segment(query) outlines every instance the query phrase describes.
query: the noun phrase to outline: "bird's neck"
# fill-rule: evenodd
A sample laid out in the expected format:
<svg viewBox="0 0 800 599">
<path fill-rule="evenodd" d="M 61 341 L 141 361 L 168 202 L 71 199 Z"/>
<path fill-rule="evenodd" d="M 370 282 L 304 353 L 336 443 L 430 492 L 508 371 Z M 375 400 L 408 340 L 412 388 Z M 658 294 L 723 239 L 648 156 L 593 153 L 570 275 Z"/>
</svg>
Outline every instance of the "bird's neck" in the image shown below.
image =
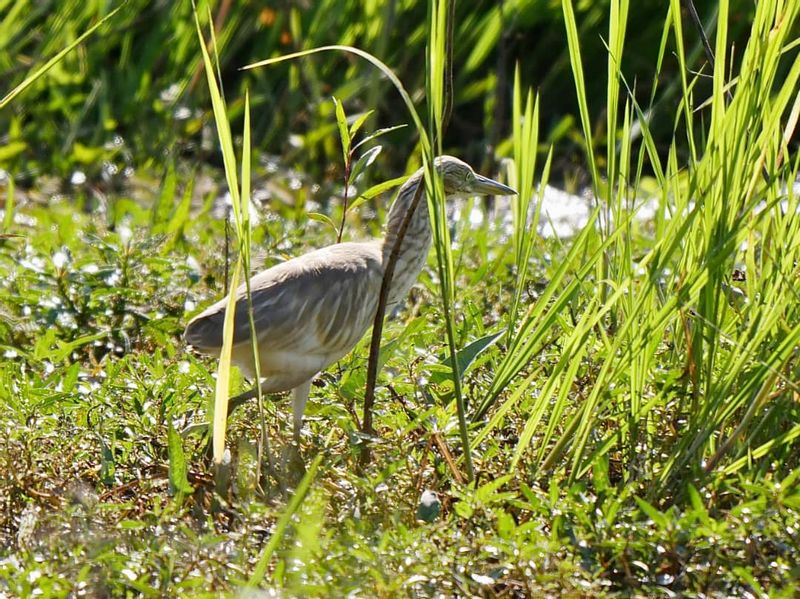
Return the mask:
<svg viewBox="0 0 800 599">
<path fill-rule="evenodd" d="M 397 239 L 400 235 L 406 216 L 415 200 L 418 188 L 422 186 L 419 197 L 404 236 L 400 252 L 400 259 L 409 258 L 405 254 L 423 251 L 426 256 L 431 242 L 431 230 L 421 168 L 404 183 L 389 211 L 383 248 L 384 260 L 387 260 Z"/>
<path fill-rule="evenodd" d="M 392 286 L 393 296 L 397 294 L 404 295 L 417 277 L 425 263 L 432 239 L 428 208 L 423 187 L 402 241 L 394 273 Z M 399 236 L 407 214 L 413 203 L 419 186 L 424 186 L 421 168 L 417 173 L 411 176 L 401 188 L 396 199 L 389 210 L 385 236 L 383 243 L 383 262 L 387 264 L 393 248 Z"/>
</svg>

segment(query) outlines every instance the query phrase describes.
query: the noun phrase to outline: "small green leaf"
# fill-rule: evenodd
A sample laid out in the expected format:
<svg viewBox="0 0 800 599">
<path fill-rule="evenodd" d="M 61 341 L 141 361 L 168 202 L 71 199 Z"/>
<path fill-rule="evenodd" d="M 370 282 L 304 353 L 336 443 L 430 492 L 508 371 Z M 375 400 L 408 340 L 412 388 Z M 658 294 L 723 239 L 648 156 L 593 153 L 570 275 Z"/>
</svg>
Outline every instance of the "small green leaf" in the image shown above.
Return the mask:
<svg viewBox="0 0 800 599">
<path fill-rule="evenodd" d="M 355 150 L 361 146 L 373 140 L 390 132 L 403 128 L 407 126 L 406 124 L 398 125 L 386 128 L 379 129 L 367 136 L 352 148 Z"/>
<path fill-rule="evenodd" d="M 313 220 L 329 225 L 333 229 L 338 237 L 338 228 L 331 218 L 324 214 L 315 212 L 308 212 L 307 217 Z"/>
<path fill-rule="evenodd" d="M 408 176 L 401 176 L 375 185 L 369 188 L 363 193 L 358 196 L 348 207 L 348 210 L 353 209 L 367 201 L 368 201 L 393 188 L 403 184 L 408 178 Z"/>
<path fill-rule="evenodd" d="M 138 530 L 142 529 L 147 528 L 148 524 L 144 522 L 136 520 L 130 520 L 126 519 L 121 521 L 117 525 L 117 527 L 122 530 Z"/>
<path fill-rule="evenodd" d="M 194 187 L 193 182 L 190 178 L 180 202 L 171 215 L 166 229 L 168 234 L 173 235 L 180 234 L 189 220 L 190 211 L 192 204 L 193 191 Z"/>
<path fill-rule="evenodd" d="M 362 173 L 364 169 L 371 165 L 380 153 L 383 146 L 377 145 L 368 150 L 360 156 L 353 166 L 350 173 L 349 182 L 354 182 L 358 176 Z"/>
<path fill-rule="evenodd" d="M 6 143 L 8 144 L 0 146 L 0 162 L 5 162 L 15 157 L 27 149 L 27 142 L 17 140 Z"/>
<path fill-rule="evenodd" d="M 83 346 L 98 341 L 106 339 L 109 335 L 103 332 L 83 336 L 69 342 L 58 341 L 56 349 L 51 349 L 48 353 L 48 358 L 56 362 L 60 362 L 67 359 L 74 351 Z"/>
<path fill-rule="evenodd" d="M 151 234 L 158 235 L 163 233 L 169 221 L 169 216 L 176 193 L 177 187 L 177 177 L 174 162 L 169 162 L 166 173 L 162 181 L 160 194 L 155 198 L 150 211 Z M 80 144 L 76 143 L 75 147 L 76 157 Z"/>
<path fill-rule="evenodd" d="M 111 448 L 101 436 L 100 440 L 101 450 L 101 459 L 100 478 L 103 484 L 110 487 L 114 484 L 115 465 L 114 454 Z"/>
<path fill-rule="evenodd" d="M 471 505 L 466 501 L 458 501 L 454 506 L 455 511 L 461 518 L 465 519 L 469 519 L 473 515 L 474 511 Z"/>
<path fill-rule="evenodd" d="M 635 496 L 634 497 L 641 511 L 657 525 L 662 530 L 668 526 L 668 518 L 645 500 Z"/>
<path fill-rule="evenodd" d="M 351 139 L 354 138 L 369 116 L 374 113 L 374 110 L 370 110 L 358 116 L 350 127 L 349 134 Z"/>
<path fill-rule="evenodd" d="M 501 487 L 508 483 L 511 479 L 513 475 L 507 474 L 494 479 L 478 488 L 475 493 L 475 499 L 481 503 L 490 503 L 495 495 Z"/>
<path fill-rule="evenodd" d="M 98 147 L 86 146 L 76 141 L 73 147 L 73 157 L 78 162 L 89 165 L 96 163 L 103 157 L 106 151 L 103 147 Z"/>
<path fill-rule="evenodd" d="M 170 422 L 168 430 L 168 447 L 169 473 L 170 493 L 174 495 L 182 495 L 191 493 L 193 489 L 188 481 L 188 470 L 180 436 Z"/>
<path fill-rule="evenodd" d="M 694 511 L 700 520 L 704 523 L 709 523 L 709 516 L 699 492 L 693 484 L 689 484 L 687 488 L 688 495 Z"/>
<path fill-rule="evenodd" d="M 497 531 L 500 537 L 506 540 L 510 540 L 511 539 L 516 528 L 516 524 L 513 517 L 504 510 L 498 509 L 495 513 L 497 521 Z"/>
<path fill-rule="evenodd" d="M 333 100 L 335 107 L 335 111 L 342 147 L 344 164 L 348 164 L 349 160 L 351 145 L 351 140 L 343 105 L 338 99 L 334 97 Z"/>
<path fill-rule="evenodd" d="M 605 454 L 601 454 L 596 457 L 592 464 L 592 477 L 594 484 L 596 490 L 601 493 L 606 492 L 610 488 L 609 477 L 609 471 L 608 456 Z"/>
</svg>

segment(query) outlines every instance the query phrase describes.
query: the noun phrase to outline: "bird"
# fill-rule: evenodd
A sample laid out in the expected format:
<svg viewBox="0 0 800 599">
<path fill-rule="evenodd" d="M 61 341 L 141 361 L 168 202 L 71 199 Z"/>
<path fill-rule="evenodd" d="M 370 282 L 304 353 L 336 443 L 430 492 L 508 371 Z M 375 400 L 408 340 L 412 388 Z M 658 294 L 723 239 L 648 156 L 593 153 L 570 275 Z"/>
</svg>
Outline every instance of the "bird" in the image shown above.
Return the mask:
<svg viewBox="0 0 800 599">
<path fill-rule="evenodd" d="M 314 250 L 271 267 L 250 278 L 254 326 L 257 338 L 262 391 L 265 395 L 292 391 L 293 439 L 299 446 L 304 411 L 314 377 L 349 353 L 374 322 L 384 271 L 404 220 L 419 186 L 423 185 L 424 169 L 420 168 L 402 185 L 389 211 L 383 238 L 357 242 L 343 242 Z M 427 203 L 421 197 L 410 220 L 401 245 L 388 293 L 386 315 L 403 300 L 425 265 L 433 239 Z M 442 180 L 446 197 L 465 195 L 515 195 L 515 189 L 476 173 L 468 164 L 452 156 L 440 156 L 433 161 Z M 184 333 L 185 342 L 200 353 L 219 356 L 223 343 L 223 326 L 228 299 L 224 297 L 192 318 Z M 236 290 L 232 354 L 231 359 L 251 381 L 255 376 L 255 361 L 253 356 L 246 287 L 243 283 Z M 258 394 L 255 388 L 229 400 L 228 416 L 243 403 Z"/>
</svg>

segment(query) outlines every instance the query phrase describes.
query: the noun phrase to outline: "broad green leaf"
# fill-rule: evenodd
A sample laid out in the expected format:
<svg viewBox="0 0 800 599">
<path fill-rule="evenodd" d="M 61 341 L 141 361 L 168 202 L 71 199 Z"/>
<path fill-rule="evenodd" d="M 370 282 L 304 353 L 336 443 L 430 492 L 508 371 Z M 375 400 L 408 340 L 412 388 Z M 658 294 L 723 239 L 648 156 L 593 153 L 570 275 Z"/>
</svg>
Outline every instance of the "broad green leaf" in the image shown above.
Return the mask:
<svg viewBox="0 0 800 599">
<path fill-rule="evenodd" d="M 216 464 L 222 464 L 224 455 L 231 373 L 231 356 L 233 341 L 233 332 L 236 298 L 235 291 L 238 287 L 240 273 L 242 269 L 242 259 L 241 253 L 231 273 L 230 290 L 228 295 L 223 327 L 223 344 L 218 365 L 216 382 L 212 433 L 213 459 Z"/>
<path fill-rule="evenodd" d="M 168 452 L 170 493 L 177 496 L 189 494 L 194 490 L 188 480 L 188 469 L 183 449 L 181 437 L 170 422 L 168 426 Z"/>
<path fill-rule="evenodd" d="M 248 189 L 246 185 L 240 190 L 232 135 L 227 117 L 226 103 L 216 79 L 214 68 L 202 32 L 198 16 L 195 11 L 195 28 L 200 45 L 207 82 L 211 98 L 215 122 L 223 156 L 224 168 L 231 198 L 237 234 L 241 247 L 243 240 L 249 239 L 249 233 L 245 232 L 247 217 L 242 215 L 241 192 Z M 231 276 L 230 286 L 223 326 L 223 343 L 219 359 L 213 407 L 212 443 L 214 464 L 221 464 L 223 460 L 230 388 L 231 356 L 233 341 L 233 328 L 236 299 L 235 291 L 238 287 L 239 275 L 247 258 L 249 249 L 240 253 Z M 210 30 L 212 48 L 216 54 L 217 45 L 213 26 Z M 212 23 L 209 6 L 208 22 Z"/>
<path fill-rule="evenodd" d="M 458 370 L 459 374 L 462 378 L 467 370 L 481 354 L 497 342 L 505 333 L 505 331 L 500 331 L 483 337 L 472 342 L 458 351 L 456 358 L 458 365 Z M 440 356 L 440 364 L 446 367 L 446 369 L 434 371 L 431 375 L 430 381 L 439 385 L 451 377 L 451 360 L 449 356 Z"/>
</svg>

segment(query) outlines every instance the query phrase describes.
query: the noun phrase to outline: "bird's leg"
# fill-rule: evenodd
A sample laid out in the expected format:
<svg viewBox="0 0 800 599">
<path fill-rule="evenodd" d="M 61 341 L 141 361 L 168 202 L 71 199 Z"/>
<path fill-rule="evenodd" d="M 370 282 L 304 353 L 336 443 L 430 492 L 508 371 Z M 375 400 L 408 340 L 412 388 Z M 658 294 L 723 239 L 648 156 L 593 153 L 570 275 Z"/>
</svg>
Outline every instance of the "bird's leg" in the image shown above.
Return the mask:
<svg viewBox="0 0 800 599">
<path fill-rule="evenodd" d="M 256 385 L 253 388 L 234 397 L 229 399 L 227 413 L 228 417 L 239 407 L 248 401 L 258 396 L 258 390 Z M 191 424 L 183 429 L 182 434 L 185 437 L 196 432 L 208 430 L 209 422 Z M 267 385 L 267 381 L 262 381 L 262 394 L 268 394 Z"/>
<path fill-rule="evenodd" d="M 293 417 L 293 436 L 295 444 L 299 446 L 300 439 L 300 435 L 302 428 L 302 420 L 306 403 L 309 396 L 311 384 L 311 379 L 296 387 L 292 391 Z"/>
<path fill-rule="evenodd" d="M 229 399 L 228 408 L 228 417 L 239 407 L 248 401 L 258 396 L 258 385 L 256 384 L 249 390 Z M 261 381 L 261 392 L 263 396 L 272 395 L 279 393 L 285 388 L 280 380 L 269 378 Z M 273 396 L 271 399 L 275 399 Z"/>
<path fill-rule="evenodd" d="M 227 410 L 228 417 L 240 406 L 250 400 L 258 396 L 258 385 L 255 385 L 253 388 L 234 397 L 229 399 L 228 406 L 228 412 Z M 262 387 L 265 385 L 262 382 Z"/>
<path fill-rule="evenodd" d="M 280 479 L 282 488 L 285 492 L 287 486 L 291 488 L 296 488 L 305 473 L 305 465 L 300 450 L 300 436 L 302 428 L 302 422 L 305 406 L 310 393 L 311 379 L 292 389 L 293 419 L 293 443 L 283 449 L 281 459 L 281 467 L 282 475 Z"/>
<path fill-rule="evenodd" d="M 234 411 L 240 406 L 250 400 L 258 396 L 258 386 L 256 385 L 251 389 L 229 399 L 228 404 L 227 417 L 229 418 Z M 209 435 L 208 443 L 206 449 L 206 456 L 210 461 L 212 454 L 212 437 Z M 198 425 L 193 425 L 184 430 L 184 434 L 185 434 L 195 427 L 208 429 L 209 424 L 205 423 Z M 265 393 L 266 381 L 261 383 L 262 387 L 262 393 Z"/>
</svg>

